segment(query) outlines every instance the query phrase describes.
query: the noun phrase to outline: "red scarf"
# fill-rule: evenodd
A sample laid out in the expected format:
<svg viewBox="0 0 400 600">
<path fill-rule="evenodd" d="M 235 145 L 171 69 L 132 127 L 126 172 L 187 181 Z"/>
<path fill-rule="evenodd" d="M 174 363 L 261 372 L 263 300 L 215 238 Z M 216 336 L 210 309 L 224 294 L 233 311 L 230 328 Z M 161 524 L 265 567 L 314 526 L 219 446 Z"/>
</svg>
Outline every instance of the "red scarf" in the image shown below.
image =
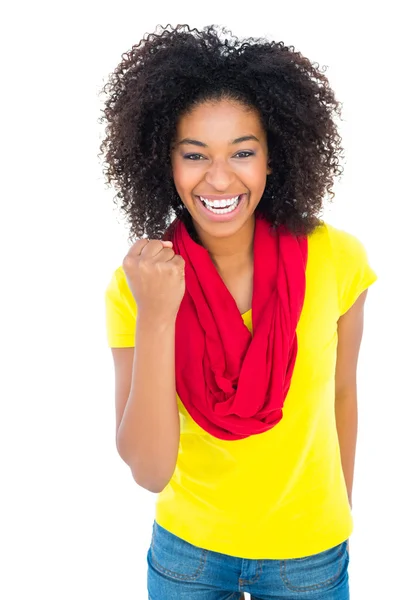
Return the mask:
<svg viewBox="0 0 400 600">
<path fill-rule="evenodd" d="M 175 221 L 163 239 L 172 239 L 174 252 L 185 259 L 186 290 L 176 320 L 176 390 L 183 404 L 196 423 L 211 435 L 223 440 L 236 440 L 267 431 L 276 425 L 283 417 L 283 405 L 289 389 L 297 354 L 297 340 L 296 329 L 304 302 L 306 280 L 305 275 L 308 253 L 307 236 L 295 236 L 281 225 L 273 235 L 269 222 L 257 215 L 254 234 L 254 263 L 252 309 L 253 337 L 246 327 L 234 299 L 225 285 L 211 259 L 207 250 L 192 239 L 182 221 Z"/>
</svg>

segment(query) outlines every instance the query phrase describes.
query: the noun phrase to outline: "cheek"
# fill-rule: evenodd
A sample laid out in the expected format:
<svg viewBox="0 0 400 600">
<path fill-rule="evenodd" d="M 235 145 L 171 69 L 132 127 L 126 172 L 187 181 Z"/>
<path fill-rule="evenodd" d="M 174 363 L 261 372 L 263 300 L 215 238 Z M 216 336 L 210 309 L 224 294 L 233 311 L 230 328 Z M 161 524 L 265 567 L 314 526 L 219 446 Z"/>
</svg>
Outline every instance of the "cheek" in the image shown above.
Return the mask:
<svg viewBox="0 0 400 600">
<path fill-rule="evenodd" d="M 183 192 L 190 193 L 197 183 L 199 179 L 199 169 L 189 168 L 180 162 L 176 162 L 173 166 L 172 172 L 175 185 L 177 189 Z"/>
<path fill-rule="evenodd" d="M 249 189 L 253 189 L 253 191 L 261 192 L 262 193 L 265 187 L 267 175 L 267 169 L 264 163 L 260 161 L 260 163 L 255 163 L 246 165 L 247 168 L 242 168 L 238 174 L 242 180 L 247 186 Z"/>
</svg>

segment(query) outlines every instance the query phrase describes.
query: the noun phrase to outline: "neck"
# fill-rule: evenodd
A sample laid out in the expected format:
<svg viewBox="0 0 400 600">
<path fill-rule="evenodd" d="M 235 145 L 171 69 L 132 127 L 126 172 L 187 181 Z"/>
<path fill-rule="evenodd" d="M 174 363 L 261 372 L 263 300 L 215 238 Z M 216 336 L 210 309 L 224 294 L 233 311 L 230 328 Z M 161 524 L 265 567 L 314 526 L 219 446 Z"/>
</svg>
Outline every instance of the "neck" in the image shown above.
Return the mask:
<svg viewBox="0 0 400 600">
<path fill-rule="evenodd" d="M 208 234 L 194 223 L 194 227 L 201 243 L 207 250 L 219 273 L 228 271 L 232 269 L 237 271 L 253 262 L 253 246 L 255 222 L 254 213 L 251 218 L 247 220 L 243 227 L 232 236 L 224 238 L 217 238 Z"/>
</svg>

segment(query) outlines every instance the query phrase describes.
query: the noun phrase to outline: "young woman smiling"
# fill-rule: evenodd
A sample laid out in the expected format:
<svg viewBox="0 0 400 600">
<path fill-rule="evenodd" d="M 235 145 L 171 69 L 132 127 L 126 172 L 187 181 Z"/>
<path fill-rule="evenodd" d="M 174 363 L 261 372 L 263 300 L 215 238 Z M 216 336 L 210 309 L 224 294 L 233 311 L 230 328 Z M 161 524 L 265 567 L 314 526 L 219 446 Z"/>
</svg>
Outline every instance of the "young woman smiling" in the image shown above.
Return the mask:
<svg viewBox="0 0 400 600">
<path fill-rule="evenodd" d="M 127 53 L 110 80 L 104 118 L 109 125 L 102 149 L 106 154 L 108 180 L 117 184 L 123 211 L 130 223 L 132 245 L 106 288 L 107 332 L 115 367 L 116 443 L 137 484 L 159 495 L 148 554 L 148 595 L 153 600 L 238 600 L 246 590 L 255 599 L 348 600 L 348 541 L 353 529 L 351 502 L 357 427 L 356 369 L 363 328 L 363 311 L 368 287 L 376 280 L 363 245 L 355 236 L 325 223 L 319 215 L 335 176 L 340 174 L 341 141 L 333 117 L 341 111 L 324 73 L 292 47 L 262 39 L 239 40 L 212 26 L 200 31 L 179 25 L 147 36 Z"/>
</svg>

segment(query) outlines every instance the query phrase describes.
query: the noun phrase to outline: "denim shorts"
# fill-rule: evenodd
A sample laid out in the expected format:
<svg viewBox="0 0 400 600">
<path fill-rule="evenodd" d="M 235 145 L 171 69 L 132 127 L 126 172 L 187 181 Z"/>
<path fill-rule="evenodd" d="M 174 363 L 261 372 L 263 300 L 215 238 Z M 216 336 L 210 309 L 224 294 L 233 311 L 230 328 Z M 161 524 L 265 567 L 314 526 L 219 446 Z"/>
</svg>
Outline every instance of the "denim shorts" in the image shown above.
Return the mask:
<svg viewBox="0 0 400 600">
<path fill-rule="evenodd" d="M 147 584 L 149 600 L 240 600 L 242 592 L 248 592 L 253 600 L 287 600 L 291 599 L 314 600 L 349 600 L 349 580 L 348 571 L 349 557 L 347 540 L 325 551 L 306 557 L 290 559 L 243 559 L 203 549 L 193 545 L 172 534 L 154 521 L 151 544 L 147 554 Z"/>
</svg>

